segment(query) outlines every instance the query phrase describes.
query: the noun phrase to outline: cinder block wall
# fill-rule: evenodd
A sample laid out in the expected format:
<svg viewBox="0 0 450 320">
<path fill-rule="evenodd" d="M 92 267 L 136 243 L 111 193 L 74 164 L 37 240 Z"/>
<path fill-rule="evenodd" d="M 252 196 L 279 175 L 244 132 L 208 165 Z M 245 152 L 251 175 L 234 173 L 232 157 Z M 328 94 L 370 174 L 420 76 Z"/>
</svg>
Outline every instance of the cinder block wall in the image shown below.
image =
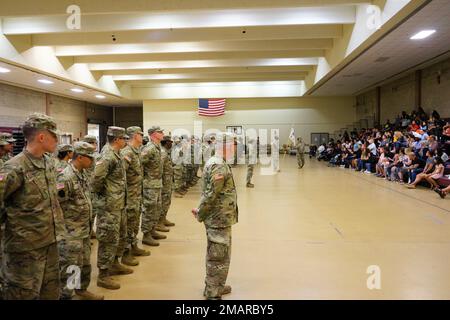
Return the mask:
<svg viewBox="0 0 450 320">
<path fill-rule="evenodd" d="M 73 139 L 78 139 L 84 136 L 87 132 L 87 126 L 88 120 L 97 121 L 101 122 L 106 127 L 112 124 L 112 108 L 93 104 L 82 101 L 44 93 L 0 83 L 0 127 L 18 127 L 23 124 L 28 115 L 34 112 L 46 113 L 50 116 L 54 117 L 58 125 L 58 129 L 65 133 L 69 133 L 73 135 Z"/>
</svg>

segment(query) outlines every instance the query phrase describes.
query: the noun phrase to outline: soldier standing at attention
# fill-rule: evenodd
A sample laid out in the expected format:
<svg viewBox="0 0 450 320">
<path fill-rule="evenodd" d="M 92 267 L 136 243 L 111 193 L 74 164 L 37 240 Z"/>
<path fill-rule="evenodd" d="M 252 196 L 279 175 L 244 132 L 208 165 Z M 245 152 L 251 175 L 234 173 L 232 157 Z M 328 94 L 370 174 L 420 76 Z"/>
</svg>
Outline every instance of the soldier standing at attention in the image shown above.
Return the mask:
<svg viewBox="0 0 450 320">
<path fill-rule="evenodd" d="M 299 169 L 303 168 L 303 167 L 305 163 L 304 157 L 305 147 L 304 141 L 303 143 L 301 136 L 298 139 L 297 137 L 297 142 L 295 146 L 298 166 Z"/>
<path fill-rule="evenodd" d="M 26 149 L 14 158 L 6 162 L 0 172 L 0 221 L 5 222 L 3 272 L 5 283 L 4 298 L 12 300 L 37 299 L 59 299 L 60 290 L 59 271 L 59 259 L 57 242 L 64 234 L 64 225 L 62 219 L 62 212 L 57 199 L 56 178 L 54 160 L 47 154 L 55 152 L 58 141 L 56 124 L 52 118 L 42 114 L 32 114 L 24 123 L 22 130 L 27 143 Z"/>
<path fill-rule="evenodd" d="M 143 177 L 143 169 L 141 161 L 141 148 L 143 140 L 143 133 L 141 127 L 134 126 L 127 128 L 127 134 L 130 138 L 128 145 L 120 152 L 124 160 L 127 182 L 127 247 L 123 256 L 122 261 L 123 264 L 131 266 L 136 266 L 140 263 L 133 256 L 149 256 L 150 252 L 146 250 L 139 248 L 137 242 L 137 236 L 139 231 L 139 227 L 142 207 Z"/>
<path fill-rule="evenodd" d="M 183 154 L 183 150 L 181 140 L 179 137 L 173 137 L 175 144 L 171 152 L 171 158 L 173 163 L 173 167 L 174 183 L 173 181 L 174 196 L 177 198 L 182 198 L 186 194 L 187 190 L 185 186 L 184 173 Z"/>
<path fill-rule="evenodd" d="M 254 184 L 250 183 L 253 176 L 254 168 L 255 165 L 257 160 L 256 149 L 256 141 L 250 138 L 248 138 L 246 148 L 247 146 L 246 154 L 247 166 L 246 187 L 250 188 L 254 188 Z"/>
<path fill-rule="evenodd" d="M 57 150 L 58 154 L 57 155 L 56 164 L 56 168 L 57 174 L 61 173 L 68 165 L 69 161 L 72 159 L 74 150 L 72 145 L 66 144 L 60 144 L 62 145 L 58 145 Z"/>
<path fill-rule="evenodd" d="M 92 135 L 85 135 L 82 141 L 90 144 L 95 148 L 92 165 L 91 167 L 85 169 L 84 172 L 87 176 L 90 183 L 92 183 L 95 168 L 95 164 L 97 161 L 100 155 L 97 150 L 98 150 L 98 142 L 96 137 Z M 97 208 L 101 207 L 100 205 L 96 205 L 95 202 L 96 202 L 95 193 L 91 192 L 91 198 L 93 206 L 92 219 L 92 226 L 94 226 L 95 221 L 97 214 Z M 91 235 L 91 239 L 95 239 L 96 237 L 94 227 L 92 227 Z"/>
<path fill-rule="evenodd" d="M 99 203 L 104 203 L 103 208 L 98 208 L 97 225 L 98 253 L 97 264 L 99 271 L 97 286 L 108 289 L 115 290 L 120 288 L 120 284 L 114 281 L 110 276 L 117 275 L 133 274 L 133 270 L 122 265 L 119 260 L 123 253 L 126 242 L 126 192 L 127 185 L 125 168 L 119 151 L 126 146 L 126 138 L 125 129 L 120 127 L 109 127 L 107 133 L 108 145 L 104 147 L 101 155 L 96 164 L 92 186 L 93 190 L 97 195 L 99 199 Z"/>
<path fill-rule="evenodd" d="M 13 150 L 15 140 L 10 133 L 0 133 L 0 170 L 4 164 L 12 158 L 11 154 Z M 2 238 L 3 228 L 3 224 L 0 220 L 0 300 L 2 296 L 3 279 L 2 272 L 2 255 L 3 247 Z"/>
<path fill-rule="evenodd" d="M 3 164 L 11 159 L 12 159 L 12 154 L 14 146 L 14 144 L 16 141 L 10 133 L 2 133 L 4 132 L 0 133 L 0 169 Z"/>
<path fill-rule="evenodd" d="M 163 130 L 158 126 L 152 126 L 148 131 L 150 138 L 149 142 L 142 151 L 142 163 L 144 168 L 143 197 L 143 212 L 141 229 L 144 235 L 142 243 L 151 246 L 159 246 L 159 243 L 155 240 L 166 239 L 166 236 L 156 232 L 156 227 L 161 216 L 162 208 L 161 198 L 162 180 L 163 167 L 161 155 L 161 148 L 160 143 L 163 138 Z"/>
<path fill-rule="evenodd" d="M 170 136 L 164 136 L 161 142 L 161 151 L 163 166 L 162 189 L 162 212 L 161 217 L 159 221 L 159 225 L 167 227 L 175 226 L 175 224 L 167 219 L 167 214 L 171 204 L 172 193 L 174 173 L 173 170 L 173 163 L 171 157 L 172 141 Z"/>
<path fill-rule="evenodd" d="M 231 226 L 238 222 L 238 214 L 237 197 L 235 185 L 231 169 L 228 163 L 233 162 L 235 149 L 233 139 L 230 134 L 222 134 L 217 136 L 217 143 L 215 154 L 206 164 L 204 170 L 204 180 L 202 194 L 198 208 L 191 209 L 198 222 L 203 222 L 206 228 L 207 240 L 206 273 L 204 296 L 208 299 L 215 300 L 220 300 L 223 295 L 231 292 L 231 287 L 226 285 L 231 255 Z"/>
<path fill-rule="evenodd" d="M 73 288 L 68 286 L 68 277 L 75 272 L 71 266 L 77 266 L 81 272 L 80 275 L 80 282 L 71 285 L 75 285 L 75 294 L 80 298 L 84 300 L 104 300 L 103 296 L 95 295 L 87 290 L 89 286 L 91 278 L 91 267 L 90 258 L 91 254 L 90 235 L 92 227 L 92 209 L 90 183 L 86 174 L 84 174 L 84 170 L 91 167 L 94 157 L 95 148 L 91 145 L 85 142 L 76 142 L 74 146 L 74 154 L 71 162 L 58 177 L 58 183 L 57 185 L 59 202 L 63 211 L 66 236 L 58 244 L 60 259 L 61 293 L 61 299 L 71 299 L 73 295 Z"/>
</svg>

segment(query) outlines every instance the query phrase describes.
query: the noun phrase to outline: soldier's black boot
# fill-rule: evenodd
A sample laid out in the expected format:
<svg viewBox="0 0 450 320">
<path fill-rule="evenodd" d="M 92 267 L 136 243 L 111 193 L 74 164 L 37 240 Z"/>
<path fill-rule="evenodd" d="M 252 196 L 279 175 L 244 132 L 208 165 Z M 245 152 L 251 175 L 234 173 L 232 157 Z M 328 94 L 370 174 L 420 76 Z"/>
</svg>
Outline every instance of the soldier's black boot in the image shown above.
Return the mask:
<svg viewBox="0 0 450 320">
<path fill-rule="evenodd" d="M 135 266 L 139 265 L 139 261 L 136 259 L 135 259 L 130 250 L 126 250 L 121 260 L 122 264 L 129 266 Z"/>
<path fill-rule="evenodd" d="M 161 244 L 153 238 L 151 233 L 146 233 L 143 238 L 142 243 L 149 246 L 158 246 Z"/>
</svg>

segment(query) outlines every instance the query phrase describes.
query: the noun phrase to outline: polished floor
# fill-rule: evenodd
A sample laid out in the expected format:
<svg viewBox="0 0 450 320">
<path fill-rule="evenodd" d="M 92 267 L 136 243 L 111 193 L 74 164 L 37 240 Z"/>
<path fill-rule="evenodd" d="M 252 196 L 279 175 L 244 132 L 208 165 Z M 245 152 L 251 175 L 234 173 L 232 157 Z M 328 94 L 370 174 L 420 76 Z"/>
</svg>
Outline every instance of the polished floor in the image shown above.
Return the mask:
<svg viewBox="0 0 450 320">
<path fill-rule="evenodd" d="M 275 175 L 262 175 L 260 167 L 255 172 L 255 189 L 245 189 L 245 166 L 233 169 L 238 190 L 239 222 L 233 229 L 233 246 L 231 267 L 228 280 L 234 291 L 224 299 L 450 299 L 450 199 L 441 200 L 434 192 L 421 188 L 414 190 L 368 175 L 338 168 L 328 168 L 323 162 L 309 161 L 302 170 L 297 169 L 295 156 L 288 156 L 280 159 L 281 172 Z M 197 186 L 191 190 L 185 198 L 174 200 L 168 216 L 177 224 L 168 234 L 168 239 L 161 241 L 161 246 L 153 249 L 150 257 L 139 258 L 140 264 L 132 275 L 116 277 L 123 287 L 116 291 L 106 290 L 95 286 L 97 272 L 95 268 L 91 288 L 94 292 L 104 294 L 106 299 L 202 299 L 206 242 L 204 227 L 193 218 L 190 210 L 198 204 L 200 192 Z M 368 266 L 379 266 L 380 289 L 367 289 Z M 93 262 L 95 266 L 96 254 L 94 246 Z"/>
</svg>

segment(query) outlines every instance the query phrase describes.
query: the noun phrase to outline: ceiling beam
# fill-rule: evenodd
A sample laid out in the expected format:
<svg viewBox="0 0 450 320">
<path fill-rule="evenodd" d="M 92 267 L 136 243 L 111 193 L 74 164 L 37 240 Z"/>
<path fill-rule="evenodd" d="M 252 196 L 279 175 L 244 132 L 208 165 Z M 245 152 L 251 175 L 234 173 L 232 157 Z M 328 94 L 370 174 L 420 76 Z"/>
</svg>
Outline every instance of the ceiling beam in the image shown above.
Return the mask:
<svg viewBox="0 0 450 320">
<path fill-rule="evenodd" d="M 218 52 L 223 51 L 227 52 L 234 51 L 272 51 L 276 50 L 283 51 L 289 50 L 320 49 L 331 49 L 333 45 L 333 39 L 302 39 L 298 40 L 260 40 L 238 41 L 225 41 L 193 42 L 164 43 L 142 44 L 95 45 L 77 46 L 55 46 L 55 52 L 56 56 L 86 56 L 120 54 L 164 53 L 189 52 Z"/>
<path fill-rule="evenodd" d="M 74 63 L 108 63 L 131 62 L 169 61 L 190 60 L 232 59 L 247 59 L 254 58 L 259 59 L 282 58 L 298 58 L 321 57 L 325 56 L 325 50 L 319 49 L 307 49 L 303 50 L 273 51 L 253 51 L 231 52 L 186 52 L 164 53 L 129 54 L 94 55 L 90 56 L 76 56 L 74 59 Z"/>
<path fill-rule="evenodd" d="M 309 39 L 338 38 L 342 37 L 343 31 L 342 25 L 334 24 L 325 24 L 323 25 L 299 25 L 277 26 L 242 27 L 214 28 L 178 29 L 152 30 L 115 31 L 109 32 L 82 32 L 72 33 L 69 38 L 66 33 L 54 33 L 36 34 L 32 35 L 32 42 L 34 46 L 62 46 L 85 45 L 112 44 L 131 44 L 165 42 L 184 42 L 228 40 L 260 40 L 283 39 Z"/>
<path fill-rule="evenodd" d="M 254 79 L 263 80 L 303 80 L 307 74 L 306 72 L 292 72 L 288 73 L 284 72 L 274 72 L 268 73 L 260 72 L 258 73 L 221 73 L 177 74 L 164 74 L 142 75 L 134 75 L 112 76 L 112 79 L 116 81 L 140 81 L 144 80 L 148 81 L 169 82 L 172 80 L 206 80 L 219 82 L 223 80 L 240 80 L 244 79 L 249 80 L 256 80 Z"/>
<path fill-rule="evenodd" d="M 239 59 L 213 60 L 167 61 L 144 62 L 122 63 L 105 63 L 89 64 L 89 69 L 97 71 L 131 69 L 154 69 L 177 68 L 204 68 L 227 67 L 240 67 L 263 66 L 286 66 L 317 65 L 318 61 L 317 58 L 283 58 L 281 59 Z"/>
<path fill-rule="evenodd" d="M 0 9 L 1 15 L 5 17 L 12 16 L 56 15 L 65 12 L 67 7 L 75 3 L 81 7 L 83 13 L 104 13 L 125 12 L 166 11 L 181 10 L 224 9 L 255 8 L 289 7 L 312 6 L 323 6 L 349 4 L 357 4 L 371 2 L 367 0 L 279 0 L 275 1 L 271 0 L 229 0 L 225 1 L 209 0 L 185 0 L 181 1 L 173 0 L 150 0 L 146 1 L 138 0 L 129 0 L 125 1 L 107 0 L 98 1 L 86 0 L 78 0 L 75 2 L 72 0 L 42 0 L 33 3 L 28 0 L 2 0 L 0 3 Z"/>
<path fill-rule="evenodd" d="M 228 67 L 206 68 L 178 68 L 156 69 L 134 69 L 110 70 L 102 71 L 102 75 L 120 76 L 123 75 L 162 75 L 175 74 L 214 73 L 218 74 L 223 73 L 247 73 L 289 72 L 305 72 L 312 71 L 314 67 L 307 65 L 300 66 L 272 66 L 240 67 Z"/>
<path fill-rule="evenodd" d="M 71 20 L 69 15 L 64 11 L 57 15 L 18 17 L 9 17 L 3 18 L 3 33 L 7 35 L 20 34 L 65 33 L 88 32 L 113 32 L 129 30 L 151 30 L 174 29 L 233 27 L 267 26 L 333 24 L 353 24 L 355 20 L 355 6 L 328 6 L 322 7 L 264 8 L 249 9 L 203 10 L 193 10 L 166 12 L 126 12 L 116 13 L 86 14 L 81 10 L 80 23 L 80 30 L 67 27 L 67 21 Z"/>
</svg>

